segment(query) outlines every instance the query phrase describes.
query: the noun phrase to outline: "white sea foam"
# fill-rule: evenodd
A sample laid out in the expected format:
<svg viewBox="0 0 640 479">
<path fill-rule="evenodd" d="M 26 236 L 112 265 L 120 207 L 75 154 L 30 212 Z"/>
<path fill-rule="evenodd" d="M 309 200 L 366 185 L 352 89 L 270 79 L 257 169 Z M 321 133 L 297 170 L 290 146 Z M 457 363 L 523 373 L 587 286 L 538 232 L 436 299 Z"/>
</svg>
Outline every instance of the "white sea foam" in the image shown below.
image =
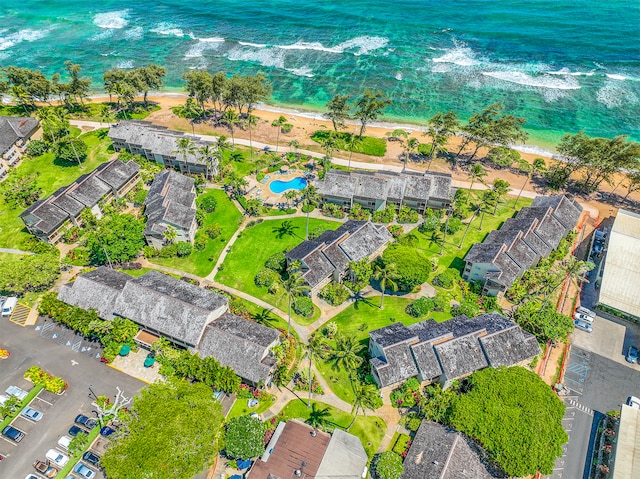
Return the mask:
<svg viewBox="0 0 640 479">
<path fill-rule="evenodd" d="M 638 104 L 639 100 L 636 94 L 624 88 L 623 84 L 615 80 L 613 81 L 608 81 L 597 91 L 596 96 L 597 100 L 608 108 L 629 107 L 627 106 Z"/>
<path fill-rule="evenodd" d="M 401 72 L 397 72 L 395 75 L 395 79 L 399 81 L 401 81 L 403 78 L 403 76 Z"/>
<path fill-rule="evenodd" d="M 262 44 L 247 42 L 239 41 L 238 44 L 240 45 L 258 48 L 263 48 L 267 46 L 266 44 Z"/>
<path fill-rule="evenodd" d="M 286 68 L 286 70 L 298 76 L 313 77 L 314 75 L 311 68 L 305 65 L 305 66 L 298 68 Z"/>
<path fill-rule="evenodd" d="M 97 26 L 101 28 L 108 29 L 120 29 L 125 27 L 130 21 L 127 19 L 129 12 L 128 8 L 123 10 L 101 13 L 94 15 L 93 19 L 93 23 Z"/>
<path fill-rule="evenodd" d="M 199 39 L 196 43 L 192 44 L 184 56 L 185 59 L 190 58 L 202 58 L 205 51 L 217 50 L 224 41 L 224 39 L 220 38 L 218 39 Z"/>
<path fill-rule="evenodd" d="M 464 67 L 468 67 L 479 64 L 479 62 L 476 58 L 476 54 L 472 49 L 468 47 L 466 43 L 458 41 L 454 39 L 454 47 L 449 49 L 444 49 L 445 53 L 441 56 L 432 59 L 432 62 L 439 63 L 449 63 Z"/>
<path fill-rule="evenodd" d="M 267 67 L 280 68 L 284 68 L 284 52 L 275 48 L 252 49 L 240 48 L 235 48 L 228 52 L 227 58 L 232 61 L 240 61 L 255 62 Z"/>
<path fill-rule="evenodd" d="M 137 40 L 142 38 L 143 36 L 143 29 L 141 26 L 137 26 L 127 30 L 124 35 L 125 38 L 131 40 Z"/>
<path fill-rule="evenodd" d="M 624 81 L 630 79 L 627 76 L 619 74 L 606 74 L 606 77 L 613 80 Z"/>
<path fill-rule="evenodd" d="M 184 37 L 186 35 L 191 36 L 190 34 L 186 34 L 181 28 L 179 28 L 174 24 L 166 22 L 163 22 L 156 25 L 156 27 L 150 30 L 151 32 L 159 34 L 159 35 L 168 36 Z"/>
<path fill-rule="evenodd" d="M 595 72 L 593 70 L 588 72 L 572 71 L 565 67 L 561 69 L 556 71 L 549 71 L 546 73 L 552 75 L 569 76 L 590 76 L 594 75 Z"/>
<path fill-rule="evenodd" d="M 121 69 L 130 69 L 134 68 L 134 62 L 131 60 L 121 60 L 123 61 L 119 61 L 116 66 Z"/>
<path fill-rule="evenodd" d="M 356 56 L 368 54 L 378 49 L 385 47 L 388 43 L 388 39 L 383 37 L 371 36 L 361 36 L 346 41 L 332 47 L 328 47 L 319 42 L 311 42 L 299 41 L 293 44 L 285 45 L 276 45 L 277 48 L 285 50 L 306 50 L 319 51 L 331 53 L 336 53 L 351 52 Z"/>
<path fill-rule="evenodd" d="M 0 51 L 9 49 L 15 45 L 24 42 L 31 42 L 43 38 L 50 32 L 46 29 L 40 30 L 28 29 L 24 29 L 17 32 L 4 36 L 0 37 Z"/>
<path fill-rule="evenodd" d="M 574 90 L 582 88 L 573 78 L 558 78 L 557 76 L 541 75 L 533 75 L 518 71 L 484 71 L 483 75 L 507 82 L 513 83 L 521 85 L 541 88 L 545 88 L 565 90 Z"/>
</svg>

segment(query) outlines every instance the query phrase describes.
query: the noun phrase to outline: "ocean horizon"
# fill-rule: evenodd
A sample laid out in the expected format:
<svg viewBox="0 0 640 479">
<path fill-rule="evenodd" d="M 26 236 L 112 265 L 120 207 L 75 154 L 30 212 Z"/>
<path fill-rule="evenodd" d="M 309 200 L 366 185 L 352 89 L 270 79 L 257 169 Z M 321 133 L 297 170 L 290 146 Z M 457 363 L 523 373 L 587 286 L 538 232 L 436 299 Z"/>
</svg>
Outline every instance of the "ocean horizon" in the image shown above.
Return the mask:
<svg viewBox="0 0 640 479">
<path fill-rule="evenodd" d="M 437 112 L 453 110 L 463 119 L 495 102 L 502 102 L 508 112 L 526 118 L 530 144 L 550 151 L 563 134 L 581 131 L 593 136 L 611 137 L 622 134 L 640 140 L 640 2 L 625 0 L 612 0 L 603 5 L 593 0 L 544 0 L 488 2 L 463 0 L 456 2 L 407 0 L 391 4 L 377 0 L 345 0 L 341 2 L 317 2 L 282 0 L 248 0 L 241 5 L 229 0 L 194 5 L 175 0 L 105 0 L 96 5 L 77 0 L 60 1 L 24 0 L 0 11 L 0 66 L 14 65 L 38 69 L 49 75 L 63 71 L 65 59 L 80 64 L 93 81 L 92 90 L 102 92 L 102 73 L 111 67 L 130 68 L 153 62 L 167 67 L 166 91 L 181 91 L 183 71 L 195 68 L 244 74 L 264 73 L 274 85 L 272 105 L 307 112 L 322 111 L 327 101 L 336 93 L 358 96 L 366 88 L 381 90 L 393 100 L 382 121 L 420 125 Z"/>
</svg>

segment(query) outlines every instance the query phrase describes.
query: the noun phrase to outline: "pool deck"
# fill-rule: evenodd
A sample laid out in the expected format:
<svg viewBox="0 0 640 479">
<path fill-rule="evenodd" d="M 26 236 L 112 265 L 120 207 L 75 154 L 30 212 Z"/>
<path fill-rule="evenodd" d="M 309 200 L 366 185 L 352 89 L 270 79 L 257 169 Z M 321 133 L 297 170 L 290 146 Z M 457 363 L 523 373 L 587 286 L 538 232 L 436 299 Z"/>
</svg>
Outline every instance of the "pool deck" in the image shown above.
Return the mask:
<svg viewBox="0 0 640 479">
<path fill-rule="evenodd" d="M 286 182 L 299 177 L 305 177 L 305 170 L 290 170 L 285 173 L 277 172 L 268 173 L 261 182 L 257 182 L 255 174 L 245 178 L 249 183 L 245 197 L 249 199 L 259 198 L 265 206 L 275 207 L 282 203 L 288 203 L 284 196 L 287 190 L 280 193 L 275 193 L 271 191 L 269 187 L 270 183 L 277 180 Z"/>
</svg>

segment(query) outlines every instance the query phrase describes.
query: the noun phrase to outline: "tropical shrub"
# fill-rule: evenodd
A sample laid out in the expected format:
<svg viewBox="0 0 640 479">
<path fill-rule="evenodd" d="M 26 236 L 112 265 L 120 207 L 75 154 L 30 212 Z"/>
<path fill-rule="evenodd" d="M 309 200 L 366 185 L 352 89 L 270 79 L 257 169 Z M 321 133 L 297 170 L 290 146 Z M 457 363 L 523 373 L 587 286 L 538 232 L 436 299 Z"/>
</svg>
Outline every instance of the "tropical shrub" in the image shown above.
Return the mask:
<svg viewBox="0 0 640 479">
<path fill-rule="evenodd" d="M 279 274 L 275 271 L 268 268 L 264 268 L 257 273 L 254 279 L 255 284 L 258 286 L 264 286 L 268 288 L 274 284 L 279 278 Z"/>
<path fill-rule="evenodd" d="M 345 214 L 341 207 L 339 205 L 331 203 L 325 203 L 322 207 L 322 213 L 323 215 L 335 218 L 340 218 L 338 219 L 344 218 Z"/>
<path fill-rule="evenodd" d="M 426 214 L 425 212 L 423 223 L 419 227 L 419 231 L 422 233 L 430 233 L 436 230 L 441 227 L 441 219 L 432 209 L 427 209 Z"/>
<path fill-rule="evenodd" d="M 230 419 L 226 426 L 225 443 L 225 450 L 227 455 L 234 458 L 246 460 L 258 456 L 264 452 L 264 445 L 263 440 L 266 428 L 260 420 L 254 417 L 247 415 Z"/>
<path fill-rule="evenodd" d="M 388 225 L 388 229 L 391 234 L 394 238 L 398 238 L 403 232 L 404 230 L 401 225 L 396 224 Z"/>
<path fill-rule="evenodd" d="M 452 235 L 458 232 L 462 227 L 462 222 L 460 218 L 454 216 L 449 218 L 446 222 L 441 224 L 441 229 L 444 233 L 446 226 L 446 235 Z"/>
<path fill-rule="evenodd" d="M 459 276 L 459 272 L 455 269 L 449 268 L 443 272 L 435 276 L 433 282 L 434 285 L 448 289 L 452 287 L 457 280 Z"/>
<path fill-rule="evenodd" d="M 45 142 L 41 140 L 30 140 L 26 150 L 27 154 L 32 157 L 37 157 L 42 155 L 47 152 L 47 146 Z"/>
<path fill-rule="evenodd" d="M 400 223 L 417 223 L 419 219 L 419 215 L 418 212 L 408 207 L 403 205 L 400 209 L 398 213 L 397 221 Z"/>
<path fill-rule="evenodd" d="M 404 469 L 402 459 L 399 455 L 392 451 L 388 451 L 379 455 L 374 467 L 376 474 L 379 479 L 400 479 Z"/>
<path fill-rule="evenodd" d="M 420 382 L 415 378 L 410 378 L 398 388 L 392 391 L 390 398 L 392 405 L 396 407 L 411 407 L 417 404 L 420 400 Z"/>
<path fill-rule="evenodd" d="M 214 223 L 207 228 L 205 232 L 207 236 L 211 239 L 215 239 L 220 236 L 222 232 L 222 228 L 219 224 L 215 223 Z"/>
<path fill-rule="evenodd" d="M 394 204 L 389 204 L 382 210 L 378 210 L 374 212 L 373 217 L 373 222 L 380 223 L 391 223 L 394 219 L 396 215 L 396 208 Z"/>
<path fill-rule="evenodd" d="M 371 214 L 369 210 L 363 208 L 359 203 L 355 203 L 349 212 L 349 218 L 355 220 L 367 220 L 370 218 Z"/>
<path fill-rule="evenodd" d="M 313 315 L 313 304 L 311 299 L 307 296 L 299 296 L 293 299 L 292 306 L 293 310 L 298 314 L 305 317 L 309 317 Z"/>
<path fill-rule="evenodd" d="M 399 455 L 403 458 L 405 458 L 412 441 L 409 435 L 404 434 L 400 434 L 397 439 L 392 449 L 392 451 Z"/>
<path fill-rule="evenodd" d="M 332 281 L 321 289 L 319 296 L 330 304 L 334 306 L 340 305 L 349 298 L 350 294 L 349 290 L 345 286 L 338 282 Z"/>
<path fill-rule="evenodd" d="M 411 316 L 417 318 L 424 316 L 435 309 L 434 301 L 430 298 L 426 297 L 421 297 L 406 307 L 406 312 Z"/>
<path fill-rule="evenodd" d="M 286 258 L 284 252 L 278 252 L 269 257 L 265 263 L 265 267 L 274 271 L 281 273 L 285 271 L 286 265 Z"/>
<path fill-rule="evenodd" d="M 199 205 L 205 212 L 210 213 L 214 212 L 217 206 L 217 201 L 215 197 L 210 195 L 205 195 L 200 198 Z"/>
</svg>

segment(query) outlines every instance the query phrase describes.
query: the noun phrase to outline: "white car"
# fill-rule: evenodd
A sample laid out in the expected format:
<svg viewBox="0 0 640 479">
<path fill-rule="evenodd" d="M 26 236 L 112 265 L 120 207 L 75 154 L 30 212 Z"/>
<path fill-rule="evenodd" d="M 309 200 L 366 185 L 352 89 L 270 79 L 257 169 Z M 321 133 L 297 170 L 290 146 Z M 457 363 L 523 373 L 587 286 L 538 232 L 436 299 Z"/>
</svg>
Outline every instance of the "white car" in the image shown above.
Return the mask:
<svg viewBox="0 0 640 479">
<path fill-rule="evenodd" d="M 27 397 L 28 393 L 20 388 L 19 388 L 15 386 L 11 386 L 7 388 L 5 392 L 10 395 L 16 397 L 20 400 L 22 401 L 23 400 Z"/>
<path fill-rule="evenodd" d="M 58 446 L 65 450 L 68 450 L 69 448 L 70 443 L 72 439 L 70 436 L 65 436 L 61 437 L 58 441 Z"/>
<path fill-rule="evenodd" d="M 584 307 L 581 306 L 576 309 L 576 312 L 587 315 L 588 316 L 595 317 L 596 315 L 596 313 Z"/>
<path fill-rule="evenodd" d="M 588 323 L 593 323 L 594 319 L 593 317 L 585 314 L 576 312 L 574 315 L 574 319 L 582 321 Z"/>
<path fill-rule="evenodd" d="M 627 401 L 626 404 L 631 407 L 636 409 L 640 409 L 640 399 L 634 396 L 630 396 Z"/>
<path fill-rule="evenodd" d="M 0 406 L 4 406 L 7 401 L 9 400 L 9 396 L 4 395 L 0 395 Z"/>
<path fill-rule="evenodd" d="M 41 420 L 43 416 L 43 413 L 34 409 L 30 407 L 26 407 L 20 414 L 22 416 L 32 420 L 36 422 Z"/>
<path fill-rule="evenodd" d="M 46 458 L 58 466 L 63 467 L 67 464 L 69 460 L 68 456 L 55 449 L 50 449 L 46 454 Z"/>
</svg>

